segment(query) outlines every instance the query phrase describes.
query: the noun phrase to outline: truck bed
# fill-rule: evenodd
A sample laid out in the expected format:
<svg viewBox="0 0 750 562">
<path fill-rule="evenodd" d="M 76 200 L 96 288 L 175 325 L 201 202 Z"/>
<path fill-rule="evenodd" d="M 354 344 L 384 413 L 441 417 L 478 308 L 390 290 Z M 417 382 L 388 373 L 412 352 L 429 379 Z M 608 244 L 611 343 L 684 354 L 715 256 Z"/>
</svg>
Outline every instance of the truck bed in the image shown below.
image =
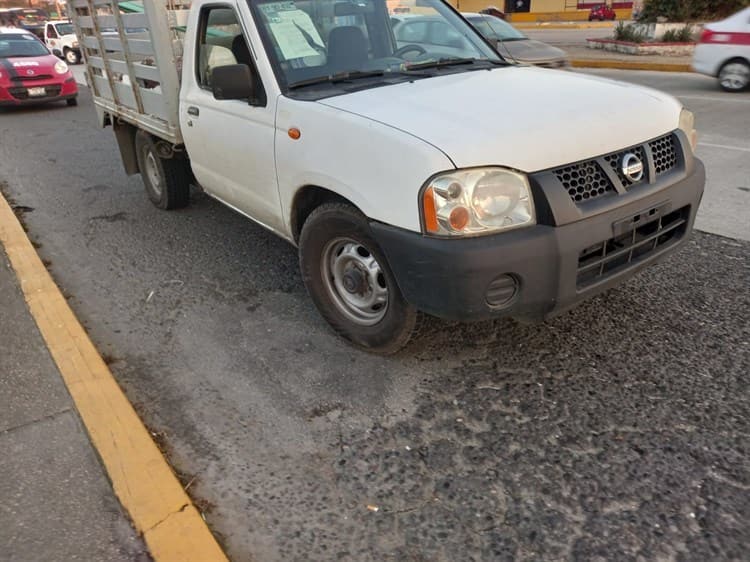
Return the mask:
<svg viewBox="0 0 750 562">
<path fill-rule="evenodd" d="M 174 144 L 182 144 L 178 115 L 179 85 L 182 50 L 181 30 L 187 19 L 190 2 L 177 0 L 148 0 L 141 3 L 127 2 L 128 13 L 121 9 L 118 2 L 106 0 L 70 0 L 71 14 L 86 65 L 87 78 L 102 125 L 117 119 L 132 124 Z M 143 11 L 137 12 L 139 5 Z"/>
</svg>

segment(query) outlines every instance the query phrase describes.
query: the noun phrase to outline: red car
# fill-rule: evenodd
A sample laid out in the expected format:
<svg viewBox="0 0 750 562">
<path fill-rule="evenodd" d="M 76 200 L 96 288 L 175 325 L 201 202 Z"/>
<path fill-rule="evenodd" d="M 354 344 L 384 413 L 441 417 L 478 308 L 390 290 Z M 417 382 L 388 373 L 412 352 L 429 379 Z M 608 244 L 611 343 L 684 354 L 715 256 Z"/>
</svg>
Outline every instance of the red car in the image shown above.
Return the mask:
<svg viewBox="0 0 750 562">
<path fill-rule="evenodd" d="M 69 106 L 77 105 L 78 88 L 74 77 L 67 64 L 56 57 L 30 32 L 16 28 L 0 28 L 0 106 L 15 106 L 62 101 L 66 101 Z"/>
<path fill-rule="evenodd" d="M 602 21 L 606 20 L 610 20 L 614 21 L 616 18 L 616 12 L 609 6 L 605 4 L 600 4 L 591 8 L 588 18 L 589 21 L 597 20 Z"/>
</svg>

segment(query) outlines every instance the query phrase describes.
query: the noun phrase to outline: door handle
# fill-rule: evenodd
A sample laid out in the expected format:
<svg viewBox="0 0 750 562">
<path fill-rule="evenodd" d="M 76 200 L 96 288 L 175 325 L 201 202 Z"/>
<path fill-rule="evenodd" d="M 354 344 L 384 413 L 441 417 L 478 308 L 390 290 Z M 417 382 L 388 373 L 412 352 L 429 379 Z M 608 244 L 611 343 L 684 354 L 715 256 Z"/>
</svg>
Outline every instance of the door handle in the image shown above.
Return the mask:
<svg viewBox="0 0 750 562">
<path fill-rule="evenodd" d="M 191 106 L 187 108 L 187 113 L 192 116 L 199 116 L 199 110 L 198 108 L 194 106 Z"/>
</svg>

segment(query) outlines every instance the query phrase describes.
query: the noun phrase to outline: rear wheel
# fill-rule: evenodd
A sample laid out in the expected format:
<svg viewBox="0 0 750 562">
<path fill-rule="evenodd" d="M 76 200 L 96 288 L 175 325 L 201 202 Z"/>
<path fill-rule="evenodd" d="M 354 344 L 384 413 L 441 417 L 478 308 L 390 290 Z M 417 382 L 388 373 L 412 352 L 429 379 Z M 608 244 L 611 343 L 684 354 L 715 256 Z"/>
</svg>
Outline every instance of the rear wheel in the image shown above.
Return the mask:
<svg viewBox="0 0 750 562">
<path fill-rule="evenodd" d="M 64 54 L 65 59 L 68 64 L 75 65 L 80 62 L 80 57 L 79 53 L 72 49 L 67 49 Z"/>
<path fill-rule="evenodd" d="M 187 206 L 189 202 L 190 174 L 187 160 L 174 156 L 170 158 L 164 158 L 160 157 L 153 137 L 140 129 L 136 134 L 135 141 L 136 152 L 140 173 L 149 198 L 156 207 L 165 210 L 177 209 Z"/>
<path fill-rule="evenodd" d="M 743 60 L 737 59 L 728 62 L 721 67 L 718 77 L 720 87 L 726 91 L 733 92 L 739 92 L 747 88 L 750 84 L 750 64 Z"/>
<path fill-rule="evenodd" d="M 373 238 L 366 218 L 352 206 L 341 203 L 326 203 L 315 209 L 304 223 L 299 242 L 300 267 L 305 285 L 320 313 L 337 333 L 354 344 L 369 351 L 384 354 L 392 354 L 405 346 L 416 331 L 420 316 L 416 309 L 404 300 L 384 255 Z"/>
</svg>

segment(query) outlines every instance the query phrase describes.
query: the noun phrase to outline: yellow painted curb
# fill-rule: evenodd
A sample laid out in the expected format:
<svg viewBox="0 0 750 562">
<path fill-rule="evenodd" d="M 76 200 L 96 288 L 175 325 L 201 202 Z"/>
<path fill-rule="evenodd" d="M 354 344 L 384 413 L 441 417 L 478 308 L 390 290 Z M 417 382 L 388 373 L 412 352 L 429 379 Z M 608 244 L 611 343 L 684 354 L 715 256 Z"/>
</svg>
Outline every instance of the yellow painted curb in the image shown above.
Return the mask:
<svg viewBox="0 0 750 562">
<path fill-rule="evenodd" d="M 595 60 L 579 59 L 575 59 L 570 61 L 573 67 L 586 68 L 594 68 L 615 69 L 638 70 L 669 72 L 692 72 L 691 64 L 683 63 L 658 63 L 631 61 L 626 61 L 599 59 Z"/>
<path fill-rule="evenodd" d="M 46 269 L 4 197 L 0 193 L 0 239 L 18 279 L 31 313 L 63 378 L 92 441 L 107 471 L 115 493 L 145 541 L 156 562 L 224 562 L 226 557 L 118 384 Z"/>
</svg>

